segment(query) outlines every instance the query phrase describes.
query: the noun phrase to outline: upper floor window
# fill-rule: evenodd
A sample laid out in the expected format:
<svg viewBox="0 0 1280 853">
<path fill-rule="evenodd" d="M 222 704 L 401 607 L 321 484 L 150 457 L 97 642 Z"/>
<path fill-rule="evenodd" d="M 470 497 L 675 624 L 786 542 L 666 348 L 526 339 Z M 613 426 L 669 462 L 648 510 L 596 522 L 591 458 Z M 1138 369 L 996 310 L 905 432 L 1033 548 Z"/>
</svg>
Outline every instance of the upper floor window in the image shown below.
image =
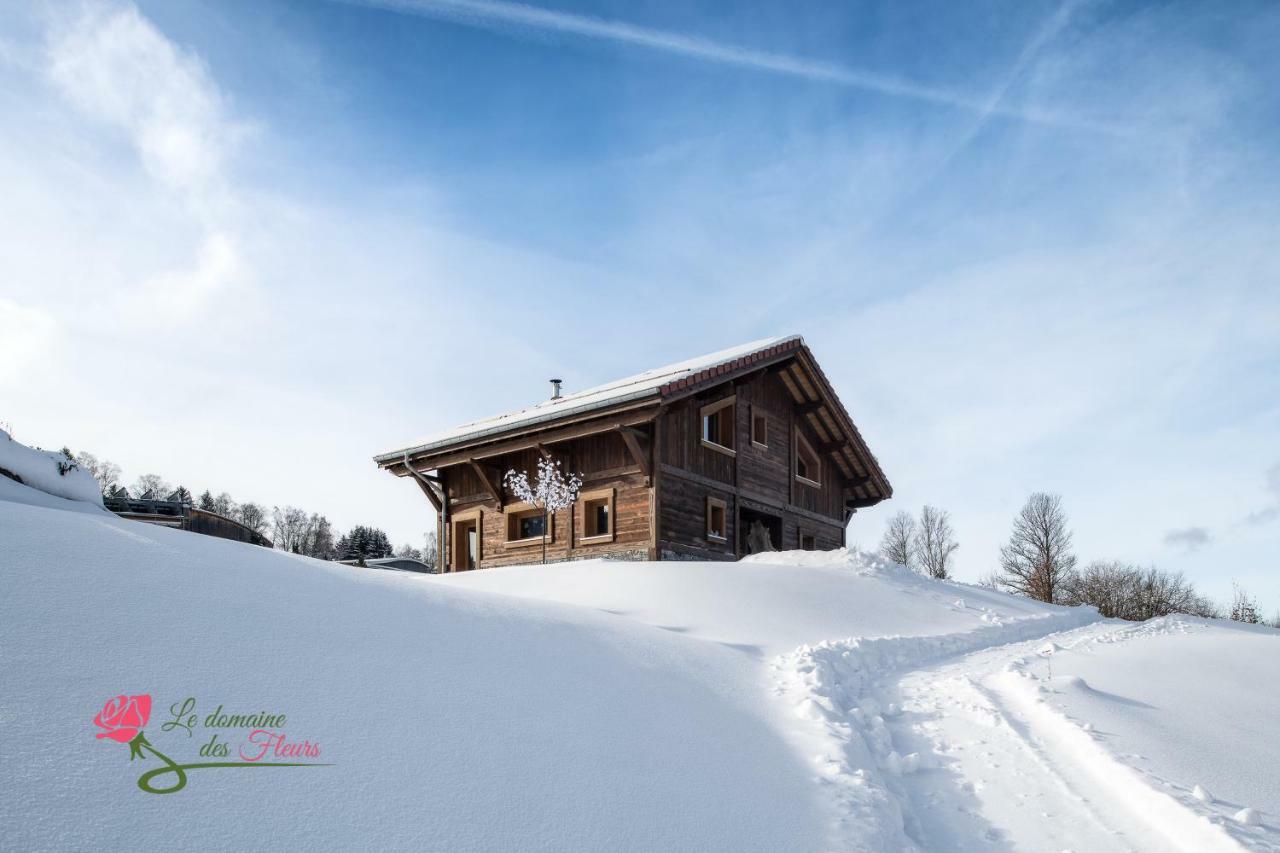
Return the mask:
<svg viewBox="0 0 1280 853">
<path fill-rule="evenodd" d="M 732 456 L 735 452 L 735 397 L 732 396 L 701 407 L 701 444 Z"/>
<path fill-rule="evenodd" d="M 754 445 L 763 448 L 767 448 L 768 444 L 768 420 L 765 413 L 757 410 L 753 404 L 752 409 L 752 429 L 751 438 Z"/>
<path fill-rule="evenodd" d="M 801 433 L 797 430 L 795 445 L 795 474 L 796 478 L 812 486 L 820 486 L 821 480 L 821 464 L 818 456 Z"/>
</svg>

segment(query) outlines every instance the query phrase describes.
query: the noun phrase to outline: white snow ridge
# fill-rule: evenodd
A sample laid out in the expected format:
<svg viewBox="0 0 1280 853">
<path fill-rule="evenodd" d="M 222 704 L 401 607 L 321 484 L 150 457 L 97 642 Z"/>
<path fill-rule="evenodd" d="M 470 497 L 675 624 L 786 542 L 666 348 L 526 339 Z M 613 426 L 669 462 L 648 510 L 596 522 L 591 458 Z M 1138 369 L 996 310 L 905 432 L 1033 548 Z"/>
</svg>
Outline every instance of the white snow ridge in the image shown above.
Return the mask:
<svg viewBox="0 0 1280 853">
<path fill-rule="evenodd" d="M 735 563 L 577 563 L 496 569 L 436 577 L 369 571 L 120 519 L 88 504 L 34 490 L 62 482 L 23 473 L 47 464 L 10 446 L 0 465 L 20 467 L 25 485 L 0 476 L 0 769 L 0 847 L 17 850 L 122 848 L 497 851 L 1279 850 L 1280 632 L 1188 618 L 1123 623 L 960 584 L 932 581 L 857 552 L 772 554 Z M 171 704 L 194 696 L 201 707 L 288 714 L 288 734 L 320 743 L 328 766 L 300 772 L 192 771 L 186 789 L 160 798 L 139 789 L 124 745 L 95 738 L 94 715 L 112 696 L 145 692 L 155 698 L 147 740 L 194 760 L 199 741 L 160 728 Z"/>
</svg>

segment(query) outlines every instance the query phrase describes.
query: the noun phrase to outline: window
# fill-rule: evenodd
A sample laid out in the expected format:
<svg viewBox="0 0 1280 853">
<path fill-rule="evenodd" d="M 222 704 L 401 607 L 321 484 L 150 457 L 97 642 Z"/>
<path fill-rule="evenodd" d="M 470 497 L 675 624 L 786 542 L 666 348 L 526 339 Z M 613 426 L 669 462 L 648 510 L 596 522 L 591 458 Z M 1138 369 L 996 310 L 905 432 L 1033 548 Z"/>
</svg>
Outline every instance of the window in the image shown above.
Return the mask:
<svg viewBox="0 0 1280 853">
<path fill-rule="evenodd" d="M 722 542 L 727 540 L 726 503 L 722 500 L 708 496 L 706 514 L 706 533 L 707 539 Z"/>
<path fill-rule="evenodd" d="M 813 486 L 820 486 L 821 478 L 821 470 L 820 459 L 803 436 L 797 431 L 795 437 L 795 477 L 801 481 Z"/>
<path fill-rule="evenodd" d="M 816 539 L 814 535 L 810 533 L 806 533 L 802 531 L 799 536 L 800 549 L 806 551 L 812 551 L 816 550 Z"/>
<path fill-rule="evenodd" d="M 753 405 L 752 410 L 752 430 L 751 437 L 754 445 L 761 448 L 767 448 L 768 444 L 768 420 L 766 415 L 762 412 L 757 411 Z"/>
<path fill-rule="evenodd" d="M 735 426 L 735 397 L 731 397 L 703 406 L 701 410 L 701 443 L 705 446 L 731 456 L 735 454 L 734 446 Z"/>
<path fill-rule="evenodd" d="M 517 504 L 505 508 L 506 524 L 506 544 L 515 546 L 542 543 L 544 530 L 548 543 L 554 541 L 554 516 L 544 516 L 541 509 L 524 504 Z"/>
<path fill-rule="evenodd" d="M 580 498 L 583 510 L 581 541 L 605 541 L 614 539 L 614 489 L 610 488 L 583 493 Z"/>
</svg>

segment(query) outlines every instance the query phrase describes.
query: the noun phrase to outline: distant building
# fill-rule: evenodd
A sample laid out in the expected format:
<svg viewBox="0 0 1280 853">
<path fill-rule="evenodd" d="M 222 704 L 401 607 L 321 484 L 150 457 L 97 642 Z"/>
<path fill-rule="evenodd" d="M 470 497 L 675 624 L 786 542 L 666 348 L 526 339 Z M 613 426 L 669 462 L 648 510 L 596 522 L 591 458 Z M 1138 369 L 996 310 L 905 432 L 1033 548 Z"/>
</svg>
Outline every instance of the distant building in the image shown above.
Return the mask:
<svg viewBox="0 0 1280 853">
<path fill-rule="evenodd" d="M 535 471 L 539 455 L 558 459 L 566 472 L 580 473 L 585 483 L 574 507 L 551 515 L 546 532 L 548 559 L 733 559 L 756 551 L 835 548 L 845 544 L 846 527 L 855 510 L 877 504 L 893 495 L 888 480 L 801 336 L 759 341 L 564 396 L 556 379 L 551 398 L 521 410 L 470 424 L 374 457 L 377 464 L 397 476 L 414 478 L 437 512 L 441 570 L 454 571 L 534 561 L 544 533 L 541 512 L 516 501 L 503 486 L 506 471 Z"/>
<path fill-rule="evenodd" d="M 141 498 L 132 498 L 126 489 L 120 487 L 103 497 L 104 507 L 123 518 L 226 539 L 245 542 L 270 548 L 273 542 L 240 522 L 212 512 L 196 508 L 188 502 L 173 499 L 176 495 L 169 495 L 170 499 L 156 500 L 150 490 Z"/>
<path fill-rule="evenodd" d="M 388 557 L 384 558 L 368 558 L 364 560 L 365 567 L 369 568 L 427 573 L 434 573 L 438 571 L 419 559 L 405 557 Z M 349 559 L 336 561 L 344 565 L 359 565 L 359 559 Z"/>
</svg>

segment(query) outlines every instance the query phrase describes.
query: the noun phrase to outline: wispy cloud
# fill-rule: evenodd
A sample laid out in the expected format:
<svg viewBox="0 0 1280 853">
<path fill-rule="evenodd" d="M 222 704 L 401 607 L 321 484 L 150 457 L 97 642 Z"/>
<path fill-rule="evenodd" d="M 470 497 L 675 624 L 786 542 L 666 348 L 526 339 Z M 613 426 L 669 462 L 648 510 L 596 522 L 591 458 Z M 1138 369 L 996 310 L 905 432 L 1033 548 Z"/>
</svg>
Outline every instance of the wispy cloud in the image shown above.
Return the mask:
<svg viewBox="0 0 1280 853">
<path fill-rule="evenodd" d="M 948 88 L 922 84 L 903 77 L 837 63 L 733 45 L 695 35 L 500 0 L 336 0 L 343 3 L 444 20 L 466 25 L 491 29 L 519 27 L 641 47 L 703 61 L 832 84 L 972 112 L 985 117 L 996 116 L 1107 133 L 1120 132 L 1113 124 L 1029 106 L 1017 106 L 1005 103 L 1009 84 L 986 96 Z M 1064 5 L 1041 35 L 1046 38 L 1060 28 L 1070 10 Z M 1032 56 L 1042 42 L 1039 37 L 1031 44 Z"/>
<path fill-rule="evenodd" d="M 1181 529 L 1171 530 L 1163 537 L 1166 545 L 1182 548 L 1188 551 L 1194 551 L 1209 543 L 1212 537 L 1206 528 L 1193 526 Z"/>
<path fill-rule="evenodd" d="M 122 301 L 137 300 L 174 318 L 192 316 L 209 295 L 233 281 L 241 267 L 233 217 L 234 194 L 226 174 L 228 160 L 246 129 L 229 115 L 221 92 L 198 57 L 176 46 L 131 4 L 84 5 L 75 16 L 53 19 L 47 32 L 44 74 L 61 96 L 84 117 L 125 135 L 150 179 L 163 191 L 180 200 L 200 232 L 196 257 L 188 264 L 150 276 L 121 296 Z"/>
</svg>

